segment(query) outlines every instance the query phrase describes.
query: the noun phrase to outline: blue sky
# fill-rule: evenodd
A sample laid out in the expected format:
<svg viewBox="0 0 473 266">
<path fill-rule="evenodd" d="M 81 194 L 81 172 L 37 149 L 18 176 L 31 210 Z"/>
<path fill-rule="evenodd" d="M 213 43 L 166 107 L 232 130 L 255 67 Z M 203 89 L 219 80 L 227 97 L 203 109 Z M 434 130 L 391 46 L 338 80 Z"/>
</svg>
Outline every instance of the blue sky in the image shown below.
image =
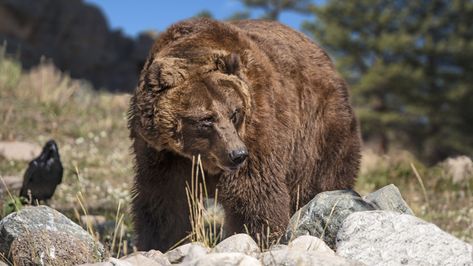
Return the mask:
<svg viewBox="0 0 473 266">
<path fill-rule="evenodd" d="M 141 31 L 150 29 L 154 30 L 163 31 L 170 25 L 180 20 L 191 17 L 203 10 L 208 10 L 218 19 L 223 19 L 231 16 L 234 12 L 245 10 L 238 0 L 160 0 L 118 0 L 85 0 L 85 2 L 93 4 L 102 9 L 108 20 L 110 26 L 114 29 L 121 28 L 127 35 L 134 36 Z M 302 15 L 291 12 L 285 12 L 280 16 L 280 21 L 298 30 L 303 20 L 313 19 L 309 16 Z M 258 16 L 257 12 L 253 12 L 254 15 Z"/>
</svg>

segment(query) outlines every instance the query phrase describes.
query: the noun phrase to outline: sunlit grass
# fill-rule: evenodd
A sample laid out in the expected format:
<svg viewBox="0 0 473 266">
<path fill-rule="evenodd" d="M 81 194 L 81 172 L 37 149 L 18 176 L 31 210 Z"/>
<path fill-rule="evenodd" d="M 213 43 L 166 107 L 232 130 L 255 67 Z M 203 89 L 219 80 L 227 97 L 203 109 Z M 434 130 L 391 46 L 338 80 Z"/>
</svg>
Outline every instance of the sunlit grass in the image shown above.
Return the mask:
<svg viewBox="0 0 473 266">
<path fill-rule="evenodd" d="M 214 247 L 218 242 L 222 240 L 223 235 L 224 213 L 216 211 L 219 207 L 218 202 L 218 190 L 215 191 L 213 199 L 209 198 L 204 172 L 200 156 L 196 157 L 198 158 L 193 157 L 191 182 L 186 184 L 186 193 L 189 209 L 191 232 L 187 239 L 193 242 L 199 242 L 210 248 Z"/>
</svg>

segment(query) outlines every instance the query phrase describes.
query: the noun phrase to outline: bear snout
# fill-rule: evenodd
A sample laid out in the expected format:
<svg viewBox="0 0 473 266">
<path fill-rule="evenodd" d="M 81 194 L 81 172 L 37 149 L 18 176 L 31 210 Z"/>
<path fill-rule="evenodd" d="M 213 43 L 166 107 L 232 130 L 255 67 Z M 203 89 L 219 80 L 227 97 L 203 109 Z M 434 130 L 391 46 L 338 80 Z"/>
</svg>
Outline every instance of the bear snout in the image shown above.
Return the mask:
<svg viewBox="0 0 473 266">
<path fill-rule="evenodd" d="M 229 152 L 229 156 L 230 160 L 235 167 L 238 166 L 244 162 L 248 156 L 248 151 L 245 146 L 241 148 L 235 149 Z"/>
</svg>

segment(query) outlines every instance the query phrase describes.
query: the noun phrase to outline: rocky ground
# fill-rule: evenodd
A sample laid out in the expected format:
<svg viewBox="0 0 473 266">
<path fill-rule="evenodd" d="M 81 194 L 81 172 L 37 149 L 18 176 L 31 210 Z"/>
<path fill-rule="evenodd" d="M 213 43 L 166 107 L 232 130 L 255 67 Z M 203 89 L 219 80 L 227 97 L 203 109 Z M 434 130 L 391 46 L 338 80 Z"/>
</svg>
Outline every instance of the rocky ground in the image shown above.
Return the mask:
<svg viewBox="0 0 473 266">
<path fill-rule="evenodd" d="M 390 185 L 363 197 L 350 190 L 333 191 L 320 193 L 311 201 L 294 214 L 285 235 L 279 243 L 263 249 L 247 234 L 236 234 L 225 239 L 212 248 L 198 242 L 184 244 L 163 254 L 159 251 L 136 252 L 118 259 L 109 256 L 101 244 L 82 228 L 57 211 L 46 206 L 26 207 L 9 215 L 0 221 L 0 252 L 8 261 L 15 265 L 74 265 L 78 264 L 99 266 L 128 265 L 264 265 L 473 265 L 473 246 L 441 230 L 435 225 L 415 217 L 403 199 L 397 187 Z"/>
</svg>

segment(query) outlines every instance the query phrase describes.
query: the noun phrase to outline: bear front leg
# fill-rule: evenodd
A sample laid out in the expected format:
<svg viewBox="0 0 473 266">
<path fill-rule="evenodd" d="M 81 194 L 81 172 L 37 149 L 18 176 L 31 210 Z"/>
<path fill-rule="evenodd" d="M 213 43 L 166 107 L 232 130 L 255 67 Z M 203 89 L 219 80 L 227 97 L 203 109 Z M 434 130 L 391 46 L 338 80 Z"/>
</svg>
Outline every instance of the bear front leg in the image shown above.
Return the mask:
<svg viewBox="0 0 473 266">
<path fill-rule="evenodd" d="M 264 244 L 277 242 L 286 228 L 290 218 L 290 196 L 285 183 L 277 179 L 266 179 L 260 176 L 258 178 L 236 176 L 238 177 L 224 178 L 219 185 L 219 190 L 222 191 L 220 199 L 225 209 L 225 235 L 229 236 L 235 233 L 248 233 L 257 241 Z"/>
<path fill-rule="evenodd" d="M 148 196 L 147 199 L 139 195 L 133 199 L 134 216 L 133 215 L 136 234 L 137 236 L 137 248 L 141 251 L 147 251 L 153 249 L 165 252 L 177 244 L 185 240 L 191 231 L 187 207 L 183 201 L 168 201 L 159 197 Z"/>
<path fill-rule="evenodd" d="M 167 247 L 167 243 L 163 243 L 159 241 L 160 235 L 158 231 L 157 222 L 153 222 L 152 217 L 149 213 L 146 206 L 144 202 L 135 198 L 133 204 L 134 211 L 133 218 L 134 228 L 136 236 L 136 246 L 139 251 L 147 251 L 153 249 L 164 251 Z"/>
</svg>

